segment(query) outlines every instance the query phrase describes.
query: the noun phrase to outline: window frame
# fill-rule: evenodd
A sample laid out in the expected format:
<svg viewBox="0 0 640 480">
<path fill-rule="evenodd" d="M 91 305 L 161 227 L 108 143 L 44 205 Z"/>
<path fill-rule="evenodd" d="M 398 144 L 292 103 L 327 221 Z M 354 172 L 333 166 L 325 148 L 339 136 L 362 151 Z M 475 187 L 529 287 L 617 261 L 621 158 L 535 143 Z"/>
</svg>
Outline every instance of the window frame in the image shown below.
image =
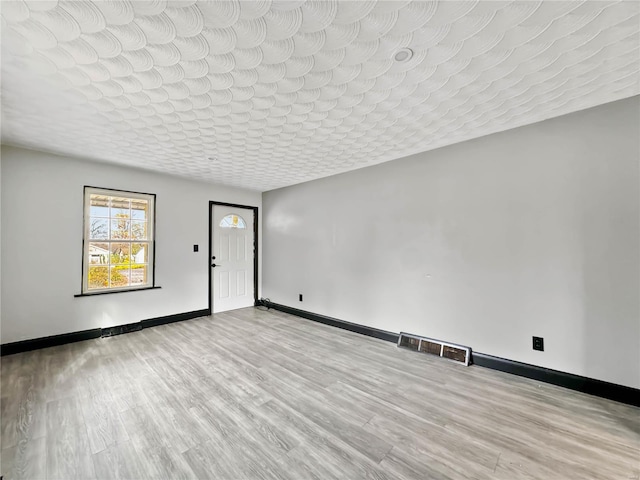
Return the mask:
<svg viewBox="0 0 640 480">
<path fill-rule="evenodd" d="M 83 226 L 81 294 L 75 296 L 88 296 L 115 293 L 119 293 L 158 288 L 156 284 L 155 272 L 156 232 L 156 194 L 90 186 L 85 185 L 83 191 Z M 93 289 L 88 289 L 88 276 L 90 264 L 89 259 L 89 246 L 92 241 L 90 237 L 91 194 L 103 195 L 113 197 L 121 197 L 130 199 L 141 199 L 149 201 L 149 209 L 147 231 L 147 239 L 137 242 L 132 239 L 122 241 L 109 238 L 105 240 L 94 240 L 93 243 L 148 243 L 149 247 L 147 266 L 147 274 L 150 278 L 148 282 L 142 285 Z"/>
</svg>

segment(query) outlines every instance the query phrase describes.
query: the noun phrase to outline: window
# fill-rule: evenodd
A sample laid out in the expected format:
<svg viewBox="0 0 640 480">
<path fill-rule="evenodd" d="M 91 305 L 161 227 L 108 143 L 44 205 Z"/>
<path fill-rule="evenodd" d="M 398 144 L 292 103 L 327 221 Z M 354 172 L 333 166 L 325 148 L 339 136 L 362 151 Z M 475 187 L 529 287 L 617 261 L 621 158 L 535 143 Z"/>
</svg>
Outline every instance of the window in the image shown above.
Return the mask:
<svg viewBox="0 0 640 480">
<path fill-rule="evenodd" d="M 221 221 L 219 226 L 223 228 L 235 228 L 244 229 L 246 228 L 246 224 L 243 218 L 235 214 L 231 214 L 224 217 Z"/>
<path fill-rule="evenodd" d="M 88 294 L 109 291 L 122 291 L 153 287 L 154 283 L 153 273 L 154 249 L 154 219 L 155 195 L 85 187 L 84 198 L 83 284 L 81 293 Z"/>
</svg>

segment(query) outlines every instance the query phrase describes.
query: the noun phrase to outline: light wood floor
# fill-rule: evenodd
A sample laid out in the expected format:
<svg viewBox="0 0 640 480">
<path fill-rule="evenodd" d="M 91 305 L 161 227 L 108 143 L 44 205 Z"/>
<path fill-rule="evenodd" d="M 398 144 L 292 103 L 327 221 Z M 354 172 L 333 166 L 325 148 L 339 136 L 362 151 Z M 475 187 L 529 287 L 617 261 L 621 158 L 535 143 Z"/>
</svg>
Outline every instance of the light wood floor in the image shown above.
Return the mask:
<svg viewBox="0 0 640 480">
<path fill-rule="evenodd" d="M 515 479 L 638 479 L 640 468 L 640 409 L 479 367 L 468 367 L 401 349 L 392 344 L 273 311 L 267 312 L 251 308 L 144 330 L 139 332 L 3 357 L 1 375 L 1 471 L 5 479 L 181 478 L 230 479 Z"/>
</svg>

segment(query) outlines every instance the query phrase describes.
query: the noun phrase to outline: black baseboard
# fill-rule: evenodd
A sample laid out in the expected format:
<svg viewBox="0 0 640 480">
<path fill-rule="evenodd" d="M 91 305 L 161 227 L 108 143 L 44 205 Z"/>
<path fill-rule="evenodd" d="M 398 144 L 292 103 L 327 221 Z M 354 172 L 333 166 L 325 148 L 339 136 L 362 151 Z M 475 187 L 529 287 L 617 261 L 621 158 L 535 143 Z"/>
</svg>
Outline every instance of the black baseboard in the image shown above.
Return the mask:
<svg viewBox="0 0 640 480">
<path fill-rule="evenodd" d="M 75 342 L 137 331 L 147 328 L 169 323 L 177 322 L 210 315 L 210 309 L 201 310 L 171 315 L 143 320 L 140 322 L 112 327 L 100 328 L 45 337 L 21 341 L 0 345 L 0 355 L 3 356 L 39 349 L 67 344 Z"/>
<path fill-rule="evenodd" d="M 615 401 L 635 406 L 640 406 L 640 390 L 633 388 L 550 369 L 514 361 L 476 352 L 472 352 L 472 364 L 517 375 Z M 256 303 L 257 306 L 264 306 L 300 317 L 395 343 L 398 342 L 399 334 L 348 322 L 264 300 Z"/>
<path fill-rule="evenodd" d="M 364 335 L 395 343 L 398 342 L 399 335 L 395 333 L 345 321 L 330 317 L 306 311 L 283 305 L 270 302 L 259 302 L 264 306 L 310 320 L 347 330 Z"/>
<path fill-rule="evenodd" d="M 88 330 L 32 339 L 4 344 L 0 346 L 0 355 L 3 356 L 45 348 L 92 339 L 99 338 L 102 336 L 102 329 L 97 328 Z"/>
<path fill-rule="evenodd" d="M 640 390 L 633 388 L 577 375 L 514 361 L 477 352 L 473 352 L 472 358 L 475 365 L 505 372 L 551 384 L 615 401 L 635 406 L 640 406 Z"/>
<path fill-rule="evenodd" d="M 208 309 L 194 311 L 171 315 L 149 319 L 143 320 L 140 323 L 142 324 L 142 328 L 147 328 L 160 325 L 182 321 L 196 318 L 210 315 L 211 311 Z"/>
</svg>

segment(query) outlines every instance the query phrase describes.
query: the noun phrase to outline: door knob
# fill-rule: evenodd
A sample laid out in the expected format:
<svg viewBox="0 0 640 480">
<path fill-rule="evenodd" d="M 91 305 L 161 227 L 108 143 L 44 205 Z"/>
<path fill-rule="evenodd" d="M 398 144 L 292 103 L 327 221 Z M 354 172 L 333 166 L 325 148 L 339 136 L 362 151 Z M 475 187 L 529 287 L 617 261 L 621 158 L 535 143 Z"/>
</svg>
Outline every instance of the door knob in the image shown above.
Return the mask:
<svg viewBox="0 0 640 480">
<path fill-rule="evenodd" d="M 211 267 L 212 267 L 216 268 L 214 267 L 218 266 L 220 265 L 216 265 L 214 262 L 212 265 L 211 263 Z"/>
</svg>

